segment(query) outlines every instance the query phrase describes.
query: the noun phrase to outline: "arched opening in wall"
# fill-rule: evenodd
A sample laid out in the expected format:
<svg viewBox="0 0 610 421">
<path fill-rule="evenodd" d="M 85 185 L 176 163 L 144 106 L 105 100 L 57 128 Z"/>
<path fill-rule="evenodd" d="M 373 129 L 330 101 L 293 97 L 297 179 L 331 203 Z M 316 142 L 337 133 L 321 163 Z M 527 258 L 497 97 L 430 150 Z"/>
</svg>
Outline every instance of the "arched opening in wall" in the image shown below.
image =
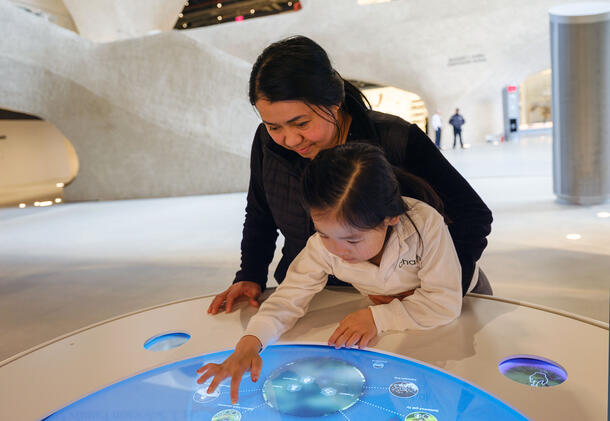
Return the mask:
<svg viewBox="0 0 610 421">
<path fill-rule="evenodd" d="M 525 79 L 520 85 L 520 97 L 521 129 L 532 129 L 552 126 L 551 107 L 551 94 L 552 90 L 551 83 L 551 69 L 547 69 L 534 74 Z"/>
<path fill-rule="evenodd" d="M 384 86 L 358 81 L 350 81 L 360 88 L 371 104 L 374 110 L 395 115 L 419 126 L 422 131 L 427 132 L 427 127 L 428 111 L 422 99 L 415 93 L 390 86 Z"/>
<path fill-rule="evenodd" d="M 23 208 L 31 206 L 49 206 L 58 204 L 63 202 L 63 189 L 76 178 L 79 167 L 79 162 L 75 149 L 68 139 L 51 123 L 34 116 L 9 110 L 0 109 L 0 207 L 10 207 L 17 206 Z"/>
</svg>

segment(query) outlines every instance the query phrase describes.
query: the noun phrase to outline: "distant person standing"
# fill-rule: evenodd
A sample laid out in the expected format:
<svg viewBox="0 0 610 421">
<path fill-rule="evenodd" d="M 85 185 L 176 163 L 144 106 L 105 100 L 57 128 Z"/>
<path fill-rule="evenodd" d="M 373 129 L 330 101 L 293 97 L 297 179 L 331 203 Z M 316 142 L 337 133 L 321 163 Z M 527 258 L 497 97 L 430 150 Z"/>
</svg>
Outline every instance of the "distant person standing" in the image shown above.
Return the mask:
<svg viewBox="0 0 610 421">
<path fill-rule="evenodd" d="M 456 146 L 456 140 L 459 135 L 461 148 L 464 148 L 462 139 L 462 135 L 461 130 L 462 126 L 465 122 L 464 118 L 459 113 L 459 108 L 456 108 L 455 113 L 448 122 L 453 126 L 454 135 L 453 148 L 454 150 Z"/>
<path fill-rule="evenodd" d="M 436 147 L 440 149 L 441 143 L 442 120 L 438 111 L 437 111 L 433 114 L 431 122 L 435 135 L 435 141 Z"/>
</svg>

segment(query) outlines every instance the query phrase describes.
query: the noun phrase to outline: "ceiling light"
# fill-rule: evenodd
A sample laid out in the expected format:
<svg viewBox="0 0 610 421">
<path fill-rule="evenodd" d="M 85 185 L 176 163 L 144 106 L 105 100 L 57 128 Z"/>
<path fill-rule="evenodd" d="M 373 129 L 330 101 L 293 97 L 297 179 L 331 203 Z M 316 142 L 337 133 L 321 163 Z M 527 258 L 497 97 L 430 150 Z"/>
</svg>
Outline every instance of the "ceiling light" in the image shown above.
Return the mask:
<svg viewBox="0 0 610 421">
<path fill-rule="evenodd" d="M 179 13 L 178 17 L 181 18 L 184 16 L 183 13 Z"/>
<path fill-rule="evenodd" d="M 25 208 L 26 206 L 26 204 L 24 203 L 20 203 L 19 206 L 19 208 Z"/>
<path fill-rule="evenodd" d="M 61 183 L 56 183 L 56 187 L 59 188 L 60 188 L 64 187 L 64 183 L 63 183 L 59 182 Z"/>
<path fill-rule="evenodd" d="M 570 234 L 566 235 L 566 238 L 570 240 L 577 240 L 581 239 L 581 235 L 580 234 L 572 233 L 574 234 Z"/>
<path fill-rule="evenodd" d="M 34 206 L 38 207 L 40 204 L 40 202 L 36 201 L 35 203 L 34 201 Z"/>
<path fill-rule="evenodd" d="M 287 3 L 290 8 L 293 4 L 292 2 L 291 2 L 289 2 Z"/>
<path fill-rule="evenodd" d="M 187 26 L 187 23 L 183 23 L 182 26 L 182 28 L 187 28 L 188 24 Z"/>
<path fill-rule="evenodd" d="M 55 198 L 55 203 L 61 203 L 62 201 L 62 199 L 60 198 Z"/>
<path fill-rule="evenodd" d="M 223 19 L 222 16 L 218 16 L 217 19 L 219 21 L 221 21 Z"/>
<path fill-rule="evenodd" d="M 255 13 L 255 9 L 250 9 L 250 14 L 254 14 Z"/>
<path fill-rule="evenodd" d="M 54 203 L 51 201 L 44 201 L 42 202 L 37 202 L 39 203 L 38 207 L 39 206 L 43 207 L 52 205 Z"/>
<path fill-rule="evenodd" d="M 610 212 L 598 212 L 597 215 L 597 217 L 602 218 L 606 218 L 610 217 Z"/>
<path fill-rule="evenodd" d="M 217 8 L 221 8 L 222 6 L 222 4 L 221 3 L 217 3 L 216 7 L 217 5 Z"/>
</svg>

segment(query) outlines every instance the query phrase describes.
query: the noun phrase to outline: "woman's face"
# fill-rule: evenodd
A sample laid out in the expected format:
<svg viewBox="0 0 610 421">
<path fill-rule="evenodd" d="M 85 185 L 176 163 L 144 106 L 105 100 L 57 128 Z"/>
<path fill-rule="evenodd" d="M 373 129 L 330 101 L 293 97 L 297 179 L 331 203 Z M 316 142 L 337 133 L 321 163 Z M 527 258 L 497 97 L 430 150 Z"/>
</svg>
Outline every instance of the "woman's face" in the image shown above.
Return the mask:
<svg viewBox="0 0 610 421">
<path fill-rule="evenodd" d="M 337 146 L 337 130 L 330 117 L 325 115 L 325 110 L 315 106 L 308 106 L 304 101 L 282 101 L 270 102 L 264 99 L 259 99 L 255 105 L 269 134 L 275 143 L 285 148 L 293 151 L 305 158 L 313 159 L 319 151 Z M 333 106 L 329 108 L 336 120 L 338 117 L 339 106 Z"/>
</svg>

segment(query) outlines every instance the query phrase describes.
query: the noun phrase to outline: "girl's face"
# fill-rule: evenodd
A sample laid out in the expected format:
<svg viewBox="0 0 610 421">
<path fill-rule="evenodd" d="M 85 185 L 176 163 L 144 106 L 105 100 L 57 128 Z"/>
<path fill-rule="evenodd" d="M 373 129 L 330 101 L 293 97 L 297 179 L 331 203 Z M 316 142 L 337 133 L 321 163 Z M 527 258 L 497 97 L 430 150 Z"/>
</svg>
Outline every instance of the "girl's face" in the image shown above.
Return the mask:
<svg viewBox="0 0 610 421">
<path fill-rule="evenodd" d="M 317 212 L 311 209 L 311 216 L 316 229 L 320 236 L 323 244 L 330 253 L 342 259 L 348 263 L 354 263 L 373 260 L 378 260 L 383 251 L 386 240 L 388 227 L 394 225 L 398 222 L 398 217 L 388 218 L 377 228 L 369 230 L 362 230 L 352 227 L 336 218 L 334 212 Z"/>
<path fill-rule="evenodd" d="M 330 121 L 330 116 L 326 117 L 324 109 L 314 106 L 308 106 L 304 101 L 282 101 L 270 102 L 264 99 L 259 99 L 255 105 L 268 131 L 274 142 L 283 147 L 293 151 L 305 158 L 313 159 L 319 151 L 336 146 L 338 133 L 335 125 Z M 334 117 L 338 118 L 339 106 L 330 107 Z"/>
</svg>

